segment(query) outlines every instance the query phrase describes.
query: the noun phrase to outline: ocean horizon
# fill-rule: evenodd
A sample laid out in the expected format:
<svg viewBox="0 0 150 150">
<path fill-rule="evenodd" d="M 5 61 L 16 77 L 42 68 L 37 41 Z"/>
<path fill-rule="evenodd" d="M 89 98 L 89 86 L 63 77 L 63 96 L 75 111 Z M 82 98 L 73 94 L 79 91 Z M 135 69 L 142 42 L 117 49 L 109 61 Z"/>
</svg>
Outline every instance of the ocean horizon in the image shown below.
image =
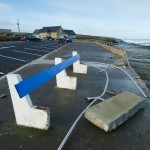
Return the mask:
<svg viewBox="0 0 150 150">
<path fill-rule="evenodd" d="M 137 45 L 146 46 L 150 46 L 150 39 L 123 39 L 123 41 L 130 43 L 139 44 Z"/>
</svg>

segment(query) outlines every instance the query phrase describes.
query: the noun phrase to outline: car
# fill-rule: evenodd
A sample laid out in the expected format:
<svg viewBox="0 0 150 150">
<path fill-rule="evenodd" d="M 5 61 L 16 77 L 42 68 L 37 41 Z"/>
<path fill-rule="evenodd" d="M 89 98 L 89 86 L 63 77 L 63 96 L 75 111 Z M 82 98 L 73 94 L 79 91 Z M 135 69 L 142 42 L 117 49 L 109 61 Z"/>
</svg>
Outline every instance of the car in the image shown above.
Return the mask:
<svg viewBox="0 0 150 150">
<path fill-rule="evenodd" d="M 49 36 L 48 35 L 47 40 L 52 40 L 52 38 L 53 37 Z"/>
<path fill-rule="evenodd" d="M 22 41 L 26 41 L 27 40 L 26 37 L 20 37 L 19 40 Z"/>
<path fill-rule="evenodd" d="M 68 36 L 62 36 L 61 38 L 60 36 L 57 40 L 57 42 L 64 43 L 72 43 L 72 39 L 67 37 Z"/>
<path fill-rule="evenodd" d="M 41 40 L 41 39 L 34 36 L 26 36 L 25 39 L 26 37 L 26 41 L 35 41 L 40 42 Z"/>
</svg>

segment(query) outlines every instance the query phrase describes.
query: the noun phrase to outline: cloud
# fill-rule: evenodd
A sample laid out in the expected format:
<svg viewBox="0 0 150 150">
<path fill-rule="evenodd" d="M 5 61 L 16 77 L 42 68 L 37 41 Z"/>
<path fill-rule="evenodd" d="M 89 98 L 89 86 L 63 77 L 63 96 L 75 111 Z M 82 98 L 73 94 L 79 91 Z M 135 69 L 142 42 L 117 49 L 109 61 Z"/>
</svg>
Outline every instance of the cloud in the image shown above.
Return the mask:
<svg viewBox="0 0 150 150">
<path fill-rule="evenodd" d="M 100 1 L 94 1 L 94 2 L 90 0 L 81 0 L 83 1 L 79 0 L 73 1 L 66 0 L 58 1 L 54 1 L 50 3 L 49 0 L 48 0 L 47 5 L 49 7 L 54 8 L 61 11 L 62 12 L 70 11 L 70 13 L 75 13 L 79 14 L 80 12 L 80 15 L 84 15 L 86 13 L 107 13 L 105 6 L 104 8 L 105 4 L 104 6 L 103 3 L 98 2 Z"/>
<path fill-rule="evenodd" d="M 16 28 L 16 24 L 13 22 L 6 20 L 0 19 L 0 22 L 1 28 L 8 29 L 15 29 Z"/>
<path fill-rule="evenodd" d="M 14 25 L 14 23 L 10 21 L 6 20 L 4 20 L 0 19 L 0 22 L 1 26 L 9 26 Z"/>
<path fill-rule="evenodd" d="M 0 10 L 9 11 L 13 10 L 14 8 L 10 5 L 4 3 L 0 3 Z"/>
</svg>

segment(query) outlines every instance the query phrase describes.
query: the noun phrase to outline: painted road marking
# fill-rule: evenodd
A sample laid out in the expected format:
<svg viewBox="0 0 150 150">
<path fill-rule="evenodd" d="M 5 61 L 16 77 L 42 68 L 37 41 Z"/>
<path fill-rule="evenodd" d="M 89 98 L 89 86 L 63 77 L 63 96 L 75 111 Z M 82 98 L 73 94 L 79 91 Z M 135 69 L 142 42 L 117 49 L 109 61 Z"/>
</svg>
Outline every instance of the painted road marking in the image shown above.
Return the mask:
<svg viewBox="0 0 150 150">
<path fill-rule="evenodd" d="M 42 46 L 50 46 L 50 44 L 45 44 L 47 45 L 39 45 Z"/>
<path fill-rule="evenodd" d="M 44 45 L 39 45 L 42 46 L 46 46 L 57 45 L 55 44 L 48 44 Z"/>
<path fill-rule="evenodd" d="M 25 53 L 26 54 L 38 56 L 42 56 L 42 55 L 30 53 L 20 51 L 14 50 L 12 50 L 12 51 L 20 53 Z"/>
<path fill-rule="evenodd" d="M 50 49 L 54 49 L 59 47 L 61 46 L 50 46 L 48 47 L 36 47 L 39 48 Z"/>
<path fill-rule="evenodd" d="M 0 73 L 2 75 L 5 73 L 1 72 Z"/>
<path fill-rule="evenodd" d="M 28 50 L 39 51 L 48 52 L 50 51 L 40 50 L 29 48 L 23 48 Z"/>
<path fill-rule="evenodd" d="M 8 47 L 1 47 L 0 49 L 5 49 L 13 47 L 17 47 L 15 46 L 10 46 Z"/>
<path fill-rule="evenodd" d="M 7 56 L 1 55 L 0 56 L 1 57 L 7 58 L 20 61 L 25 62 L 29 62 L 22 59 L 15 58 Z"/>
<path fill-rule="evenodd" d="M 49 45 L 42 45 L 36 46 L 38 45 L 34 46 L 32 47 L 45 47 L 56 46 L 60 46 L 56 44 L 51 44 Z"/>
<path fill-rule="evenodd" d="M 46 45 L 41 46 L 43 45 L 36 46 L 38 45 L 32 47 L 46 47 Z"/>
<path fill-rule="evenodd" d="M 32 46 L 35 48 L 49 48 L 46 46 Z"/>
</svg>

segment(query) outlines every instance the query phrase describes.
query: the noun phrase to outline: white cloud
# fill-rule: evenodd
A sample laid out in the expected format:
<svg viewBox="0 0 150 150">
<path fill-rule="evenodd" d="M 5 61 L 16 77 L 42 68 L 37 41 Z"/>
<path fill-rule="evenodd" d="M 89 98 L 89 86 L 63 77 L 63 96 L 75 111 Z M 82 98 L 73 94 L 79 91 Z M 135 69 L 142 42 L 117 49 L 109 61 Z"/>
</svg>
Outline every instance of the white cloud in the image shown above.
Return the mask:
<svg viewBox="0 0 150 150">
<path fill-rule="evenodd" d="M 14 25 L 14 23 L 10 21 L 6 20 L 4 20 L 0 19 L 0 22 L 1 26 L 9 26 Z"/>
<path fill-rule="evenodd" d="M 0 3 L 0 10 L 9 11 L 13 10 L 14 8 L 10 5 L 4 3 Z"/>
<path fill-rule="evenodd" d="M 6 20 L 0 19 L 0 22 L 1 28 L 7 29 L 11 29 L 14 30 L 16 26 L 16 24 L 14 22 Z"/>
<path fill-rule="evenodd" d="M 35 28 L 41 28 L 44 26 L 51 26 L 60 25 L 64 28 L 69 29 L 73 29 L 77 33 L 104 36 L 123 37 L 132 36 L 146 37 L 150 36 L 149 27 L 150 26 L 149 13 L 150 0 L 122 0 L 124 1 L 118 0 L 75 0 L 69 1 L 71 0 L 57 0 L 53 1 L 49 0 L 32 0 L 29 7 L 28 3 L 24 2 L 15 3 L 15 0 L 12 5 L 8 3 L 0 3 L 0 14 L 6 14 L 1 16 L 0 25 L 3 27 L 11 28 L 17 30 L 16 21 L 17 17 L 20 21 L 21 29 L 23 31 L 28 31 L 32 32 Z"/>
</svg>

